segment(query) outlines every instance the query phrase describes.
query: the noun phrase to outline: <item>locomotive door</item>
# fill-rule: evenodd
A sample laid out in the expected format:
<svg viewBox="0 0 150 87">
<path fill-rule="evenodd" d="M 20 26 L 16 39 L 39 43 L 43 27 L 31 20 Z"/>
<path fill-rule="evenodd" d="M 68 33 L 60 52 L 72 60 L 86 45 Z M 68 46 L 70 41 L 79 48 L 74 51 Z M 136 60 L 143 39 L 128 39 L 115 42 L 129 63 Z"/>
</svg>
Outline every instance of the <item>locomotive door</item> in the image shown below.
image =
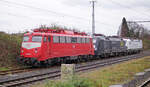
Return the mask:
<svg viewBox="0 0 150 87">
<path fill-rule="evenodd" d="M 52 55 L 50 54 L 51 50 L 50 47 L 51 49 L 51 38 L 52 37 L 48 36 L 48 56 Z"/>
<path fill-rule="evenodd" d="M 45 58 L 46 56 L 46 59 L 49 55 L 49 49 L 48 51 L 49 47 L 49 43 L 47 37 L 48 36 L 44 36 L 43 43 L 43 53 Z"/>
</svg>

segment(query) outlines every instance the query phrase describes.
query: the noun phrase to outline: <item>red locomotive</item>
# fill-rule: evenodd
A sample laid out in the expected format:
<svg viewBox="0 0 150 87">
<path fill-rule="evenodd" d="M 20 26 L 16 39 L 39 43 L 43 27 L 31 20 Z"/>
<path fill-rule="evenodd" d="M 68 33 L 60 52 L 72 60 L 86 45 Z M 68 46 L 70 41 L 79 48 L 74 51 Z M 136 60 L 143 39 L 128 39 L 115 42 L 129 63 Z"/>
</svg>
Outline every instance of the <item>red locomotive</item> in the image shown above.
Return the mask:
<svg viewBox="0 0 150 87">
<path fill-rule="evenodd" d="M 19 61 L 27 65 L 37 66 L 38 65 L 50 65 L 55 62 L 64 62 L 67 60 L 74 59 L 78 59 L 82 58 L 86 56 L 87 57 L 91 55 L 94 55 L 94 50 L 93 46 L 92 39 L 91 37 L 84 33 L 76 32 L 68 30 L 64 30 L 58 29 L 60 30 L 48 29 L 33 29 L 35 30 L 31 33 L 28 33 L 24 34 L 24 36 L 22 44 L 21 51 L 19 59 Z"/>
</svg>

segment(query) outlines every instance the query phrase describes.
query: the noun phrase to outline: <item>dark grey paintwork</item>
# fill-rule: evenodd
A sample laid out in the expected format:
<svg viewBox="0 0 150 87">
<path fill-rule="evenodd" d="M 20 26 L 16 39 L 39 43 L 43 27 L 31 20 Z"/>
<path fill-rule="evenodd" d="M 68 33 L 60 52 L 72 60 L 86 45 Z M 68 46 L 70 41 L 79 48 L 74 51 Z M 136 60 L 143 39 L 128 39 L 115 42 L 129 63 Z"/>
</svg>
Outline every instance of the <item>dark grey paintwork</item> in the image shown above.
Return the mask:
<svg viewBox="0 0 150 87">
<path fill-rule="evenodd" d="M 95 49 L 95 55 L 104 55 L 109 54 L 122 52 L 126 52 L 127 48 L 125 45 L 125 41 L 120 38 L 109 37 L 101 36 L 96 36 L 93 38 L 93 42 Z"/>
</svg>

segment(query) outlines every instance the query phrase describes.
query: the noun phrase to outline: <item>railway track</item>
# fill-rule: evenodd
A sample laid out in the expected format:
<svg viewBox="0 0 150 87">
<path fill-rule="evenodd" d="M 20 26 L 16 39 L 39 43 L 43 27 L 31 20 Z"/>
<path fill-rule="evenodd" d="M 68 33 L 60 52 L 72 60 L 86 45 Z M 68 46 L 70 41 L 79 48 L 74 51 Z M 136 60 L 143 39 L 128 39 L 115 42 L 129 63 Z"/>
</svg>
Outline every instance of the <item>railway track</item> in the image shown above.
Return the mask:
<svg viewBox="0 0 150 87">
<path fill-rule="evenodd" d="M 138 87 L 150 87 L 150 79 L 149 79 L 146 81 L 140 86 Z"/>
<path fill-rule="evenodd" d="M 18 68 L 4 71 L 0 71 L 0 76 L 10 74 L 14 74 L 24 72 L 32 71 L 33 70 L 32 67 L 26 67 L 24 68 Z"/>
<path fill-rule="evenodd" d="M 50 70 L 40 71 L 38 72 L 34 72 L 30 74 L 29 73 L 26 75 L 13 77 L 9 78 L 9 77 L 1 79 L 0 77 L 0 85 L 1 85 L 0 87 L 12 87 L 19 86 L 19 87 L 23 85 L 29 84 L 35 82 L 47 79 L 52 79 L 60 77 L 61 73 L 60 75 L 61 71 L 60 68 L 52 71 Z M 85 65 L 79 64 L 76 65 L 76 70 L 74 71 L 79 72 L 84 71 L 92 69 L 99 68 L 110 65 L 119 63 L 125 61 L 131 60 L 132 59 L 136 59 L 144 56 L 148 56 L 148 54 L 144 53 L 146 54 L 142 53 L 144 54 L 140 54 L 125 56 L 121 57 L 107 60 L 100 61 L 96 61 L 91 63 L 83 64 Z"/>
<path fill-rule="evenodd" d="M 142 85 L 140 86 L 138 87 L 150 87 L 150 80 L 146 82 Z"/>
</svg>

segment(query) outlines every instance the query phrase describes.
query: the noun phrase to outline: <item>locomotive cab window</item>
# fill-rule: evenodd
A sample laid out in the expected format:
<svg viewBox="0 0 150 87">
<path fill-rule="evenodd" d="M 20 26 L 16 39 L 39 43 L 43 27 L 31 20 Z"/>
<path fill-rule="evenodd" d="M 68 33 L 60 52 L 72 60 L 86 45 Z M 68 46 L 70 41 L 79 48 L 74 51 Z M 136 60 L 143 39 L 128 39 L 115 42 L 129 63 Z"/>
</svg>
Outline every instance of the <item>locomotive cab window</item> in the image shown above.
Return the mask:
<svg viewBox="0 0 150 87">
<path fill-rule="evenodd" d="M 24 36 L 23 38 L 23 42 L 29 41 L 29 36 Z"/>
<path fill-rule="evenodd" d="M 42 36 L 32 36 L 32 42 L 41 42 L 42 40 Z"/>
</svg>

